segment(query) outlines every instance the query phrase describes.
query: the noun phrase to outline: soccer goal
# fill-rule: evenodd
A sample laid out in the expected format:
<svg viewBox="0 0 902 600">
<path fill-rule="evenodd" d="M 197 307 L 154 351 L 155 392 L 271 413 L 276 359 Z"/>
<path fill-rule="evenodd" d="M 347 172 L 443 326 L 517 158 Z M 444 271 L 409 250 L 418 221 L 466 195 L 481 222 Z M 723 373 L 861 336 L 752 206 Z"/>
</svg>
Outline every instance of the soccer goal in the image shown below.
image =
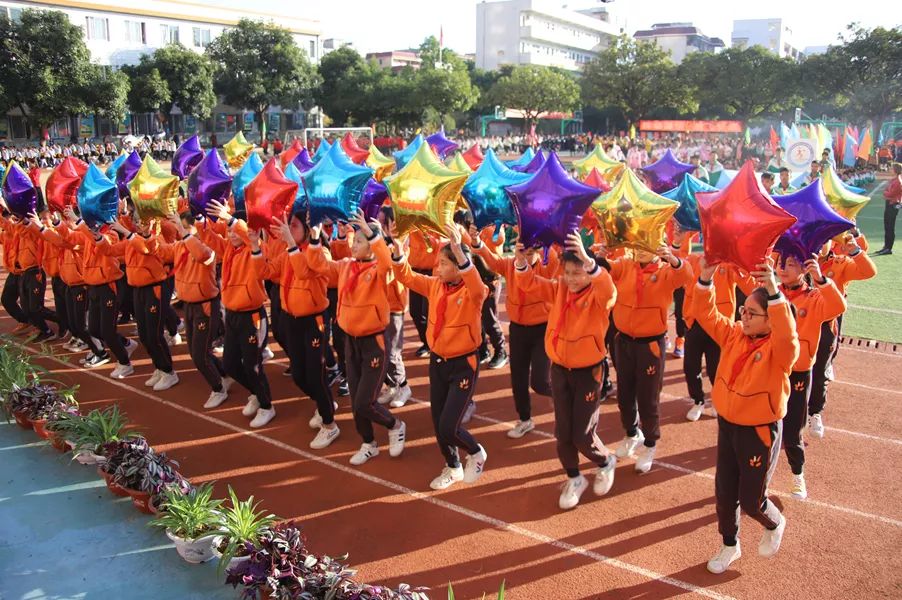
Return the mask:
<svg viewBox="0 0 902 600">
<path fill-rule="evenodd" d="M 321 128 L 313 127 L 300 130 L 287 130 L 285 133 L 284 142 L 287 148 L 295 139 L 299 139 L 305 147 L 308 147 L 308 142 L 317 139 L 341 139 L 347 132 L 351 132 L 354 137 L 359 138 L 362 134 L 369 138 L 370 144 L 374 142 L 374 132 L 372 127 L 339 127 Z"/>
</svg>

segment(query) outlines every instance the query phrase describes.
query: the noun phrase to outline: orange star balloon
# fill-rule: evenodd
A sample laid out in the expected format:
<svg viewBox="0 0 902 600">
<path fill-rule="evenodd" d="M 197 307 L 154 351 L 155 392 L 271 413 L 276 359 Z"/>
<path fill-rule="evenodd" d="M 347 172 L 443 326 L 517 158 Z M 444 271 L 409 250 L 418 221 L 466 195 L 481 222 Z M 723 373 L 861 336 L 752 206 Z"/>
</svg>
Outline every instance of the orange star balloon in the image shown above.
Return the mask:
<svg viewBox="0 0 902 600">
<path fill-rule="evenodd" d="M 223 147 L 227 163 L 231 168 L 236 169 L 240 168 L 254 149 L 255 146 L 246 140 L 242 131 L 238 131 L 233 138 L 226 143 Z"/>
<path fill-rule="evenodd" d="M 179 178 L 160 166 L 148 152 L 135 176 L 128 184 L 129 193 L 139 216 L 144 221 L 154 218 L 165 217 L 176 212 L 179 198 Z"/>
<path fill-rule="evenodd" d="M 623 164 L 609 157 L 604 151 L 600 144 L 596 144 L 592 151 L 584 158 L 573 162 L 573 165 L 577 170 L 579 177 L 583 179 L 587 177 L 593 168 L 597 169 L 608 183 L 613 183 L 620 175 L 624 168 Z"/>
<path fill-rule="evenodd" d="M 371 144 L 368 151 L 368 157 L 364 163 L 375 171 L 374 177 L 377 181 L 381 181 L 392 174 L 395 166 L 395 161 L 391 158 L 386 156 L 378 150 L 375 144 Z"/>
<path fill-rule="evenodd" d="M 460 192 L 467 179 L 468 174 L 455 171 L 443 165 L 427 145 L 423 144 L 401 171 L 385 180 L 391 201 L 399 234 L 403 235 L 414 230 L 445 236 L 444 227 L 453 222 L 453 214 L 460 198 Z"/>
<path fill-rule="evenodd" d="M 666 225 L 678 208 L 680 203 L 665 198 L 653 192 L 643 184 L 632 170 L 626 169 L 623 175 L 610 191 L 600 196 L 591 206 L 609 249 L 621 247 L 654 252 L 664 243 L 664 233 Z"/>
<path fill-rule="evenodd" d="M 859 213 L 870 200 L 869 197 L 852 192 L 845 187 L 832 166 L 827 166 L 825 170 L 819 178 L 829 205 L 841 216 L 847 219 L 854 221 Z"/>
</svg>

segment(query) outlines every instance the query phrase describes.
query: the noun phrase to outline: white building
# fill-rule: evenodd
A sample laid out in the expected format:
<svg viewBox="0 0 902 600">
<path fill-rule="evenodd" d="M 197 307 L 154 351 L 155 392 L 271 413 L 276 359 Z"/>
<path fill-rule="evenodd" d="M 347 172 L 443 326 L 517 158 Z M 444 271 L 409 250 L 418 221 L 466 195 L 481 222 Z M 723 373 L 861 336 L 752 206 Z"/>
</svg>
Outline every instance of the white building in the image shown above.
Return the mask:
<svg viewBox="0 0 902 600">
<path fill-rule="evenodd" d="M 608 45 L 610 40 L 622 32 L 605 8 L 597 8 L 585 11 L 562 9 L 560 3 L 552 0 L 502 0 L 489 2 L 483 1 L 476 5 L 476 67 L 492 70 L 506 64 L 551 66 L 573 71 L 578 71 Z"/>
<path fill-rule="evenodd" d="M 674 63 L 679 64 L 690 52 L 718 52 L 724 48 L 725 44 L 720 38 L 707 36 L 691 23 L 659 23 L 653 25 L 650 29 L 637 31 L 634 35 L 634 39 L 654 42 L 664 50 L 669 52 Z"/>
<path fill-rule="evenodd" d="M 751 47 L 756 45 L 761 46 L 780 57 L 789 58 L 798 61 L 804 60 L 804 53 L 796 47 L 792 30 L 783 19 L 774 18 L 772 19 L 758 19 L 734 20 L 731 41 L 733 47 L 744 48 Z"/>
</svg>

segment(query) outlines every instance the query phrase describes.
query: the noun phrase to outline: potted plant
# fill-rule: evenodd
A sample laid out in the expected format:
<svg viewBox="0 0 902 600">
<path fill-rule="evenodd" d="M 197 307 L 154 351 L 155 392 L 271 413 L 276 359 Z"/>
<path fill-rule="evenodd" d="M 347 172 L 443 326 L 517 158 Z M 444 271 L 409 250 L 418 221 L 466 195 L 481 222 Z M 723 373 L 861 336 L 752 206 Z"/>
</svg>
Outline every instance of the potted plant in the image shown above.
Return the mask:
<svg viewBox="0 0 902 600">
<path fill-rule="evenodd" d="M 104 446 L 111 443 L 130 439 L 137 435 L 135 430 L 127 424 L 126 416 L 119 409 L 117 405 L 112 405 L 102 410 L 95 410 L 79 418 L 66 419 L 56 430 L 60 432 L 72 445 L 76 452 L 75 459 L 82 464 L 90 465 L 103 463 L 106 459 L 103 452 Z"/>
<path fill-rule="evenodd" d="M 65 399 L 56 386 L 42 383 L 38 379 L 34 379 L 26 385 L 21 387 L 17 386 L 6 395 L 9 408 L 19 425 L 27 429 L 33 428 L 33 423 L 38 420 L 45 421 L 46 414 L 57 404 L 64 403 Z"/>
<path fill-rule="evenodd" d="M 51 445 L 60 452 L 66 452 L 73 447 L 66 437 L 66 431 L 70 428 L 72 420 L 82 419 L 77 403 L 73 401 L 71 404 L 60 405 L 53 408 L 49 413 L 43 426 Z M 37 423 L 34 430 L 38 431 Z"/>
<path fill-rule="evenodd" d="M 257 510 L 259 503 L 255 503 L 253 495 L 244 501 L 239 501 L 233 489 L 229 485 L 230 506 L 224 510 L 219 535 L 214 541 L 214 552 L 219 558 L 219 570 L 229 569 L 248 559 L 258 543 L 262 534 L 277 522 L 279 518 L 272 514 Z"/>
<path fill-rule="evenodd" d="M 167 536 L 174 542 L 177 552 L 185 561 L 195 564 L 202 563 L 214 557 L 213 548 L 213 541 L 220 529 L 223 517 L 220 508 L 223 500 L 212 498 L 213 488 L 212 483 L 207 483 L 185 493 L 178 486 L 169 486 L 163 491 L 157 515 L 148 525 L 163 528 Z"/>
<path fill-rule="evenodd" d="M 13 417 L 22 428 L 31 428 L 30 419 L 27 418 L 25 407 L 20 406 L 22 402 L 28 402 L 28 392 L 23 396 L 19 396 L 19 391 L 32 385 L 38 384 L 38 375 L 46 372 L 42 367 L 32 364 L 31 357 L 19 348 L 16 342 L 4 336 L 0 345 L 0 409 L 8 423 Z"/>
<path fill-rule="evenodd" d="M 29 417 L 32 422 L 34 430 L 41 438 L 49 439 L 51 433 L 46 428 L 49 421 L 55 420 L 63 414 L 77 414 L 78 410 L 75 395 L 78 386 L 72 386 L 74 387 L 56 390 L 56 399 L 42 404 L 36 400 L 40 399 L 35 395 L 35 401 L 29 412 Z"/>
<path fill-rule="evenodd" d="M 148 514 L 152 514 L 149 504 L 152 495 L 170 484 L 177 484 L 184 480 L 175 469 L 178 465 L 168 459 L 165 453 L 156 453 L 142 436 L 129 439 L 111 442 L 103 446 L 103 454 L 107 460 L 99 465 L 98 472 L 105 480 L 109 489 L 115 494 L 131 496 L 135 507 Z"/>
</svg>

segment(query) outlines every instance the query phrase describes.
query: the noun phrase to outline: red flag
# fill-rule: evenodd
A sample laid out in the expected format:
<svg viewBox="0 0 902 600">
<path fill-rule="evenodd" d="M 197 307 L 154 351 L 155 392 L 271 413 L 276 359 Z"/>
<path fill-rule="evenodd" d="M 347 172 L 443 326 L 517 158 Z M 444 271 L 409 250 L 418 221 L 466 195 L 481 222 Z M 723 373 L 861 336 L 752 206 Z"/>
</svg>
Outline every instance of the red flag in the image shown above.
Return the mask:
<svg viewBox="0 0 902 600">
<path fill-rule="evenodd" d="M 440 36 L 439 41 L 440 47 L 443 47 L 443 26 L 440 25 Z"/>
<path fill-rule="evenodd" d="M 772 125 L 770 128 L 770 141 L 771 151 L 774 152 L 779 145 L 779 136 Z"/>
</svg>

